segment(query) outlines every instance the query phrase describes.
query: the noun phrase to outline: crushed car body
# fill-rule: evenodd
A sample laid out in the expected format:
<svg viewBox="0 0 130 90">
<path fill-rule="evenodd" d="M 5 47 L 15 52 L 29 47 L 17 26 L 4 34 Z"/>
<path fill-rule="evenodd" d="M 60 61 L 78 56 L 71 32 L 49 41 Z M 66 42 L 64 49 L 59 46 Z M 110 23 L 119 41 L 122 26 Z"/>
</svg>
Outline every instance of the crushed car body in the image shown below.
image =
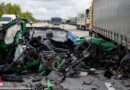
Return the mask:
<svg viewBox="0 0 130 90">
<path fill-rule="evenodd" d="M 116 73 L 120 72 L 121 75 L 122 73 L 122 77 L 127 77 L 128 75 L 129 69 L 129 65 L 127 61 L 129 60 L 129 55 L 125 56 L 127 54 L 123 53 L 120 53 L 120 48 L 113 44 L 100 38 L 86 37 L 79 38 L 71 33 L 61 29 L 44 27 L 43 28 L 33 27 L 26 28 L 24 22 L 20 20 L 15 20 L 6 25 L 2 26 L 2 30 L 0 30 L 0 74 L 1 78 L 5 81 L 16 82 L 23 82 L 25 86 L 29 88 L 32 84 L 33 89 L 40 90 L 47 88 L 50 90 L 64 90 L 63 86 L 60 84 L 68 77 L 75 77 L 81 75 L 81 71 L 82 72 L 87 72 L 87 74 L 92 75 L 96 75 L 96 70 L 101 69 L 105 70 L 104 72 L 104 76 L 108 78 L 111 78 Z M 25 84 L 29 79 L 31 84 L 31 85 L 26 86 Z M 41 83 L 42 79 L 44 78 L 46 83 Z M 39 82 L 39 84 L 34 84 L 34 82 Z M 83 76 L 85 74 L 83 73 L 82 73 Z"/>
</svg>

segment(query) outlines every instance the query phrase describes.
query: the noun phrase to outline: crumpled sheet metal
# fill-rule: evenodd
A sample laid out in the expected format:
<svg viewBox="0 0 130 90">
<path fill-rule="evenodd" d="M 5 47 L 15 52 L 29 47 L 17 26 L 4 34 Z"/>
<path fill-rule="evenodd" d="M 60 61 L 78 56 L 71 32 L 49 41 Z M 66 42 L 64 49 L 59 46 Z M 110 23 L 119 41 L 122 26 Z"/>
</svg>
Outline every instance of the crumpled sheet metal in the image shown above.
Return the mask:
<svg viewBox="0 0 130 90">
<path fill-rule="evenodd" d="M 7 29 L 4 41 L 5 41 L 6 44 L 10 44 L 13 43 L 15 36 L 18 31 L 20 31 L 21 27 L 20 25 L 16 24 Z"/>
<path fill-rule="evenodd" d="M 44 38 L 46 38 L 46 34 L 50 31 L 53 33 L 53 37 L 52 40 L 60 42 L 66 42 L 68 40 L 67 33 L 66 31 L 57 30 L 53 30 L 47 29 L 49 30 L 44 31 L 46 30 L 34 30 L 34 37 L 40 36 Z M 33 31 L 33 29 L 30 33 L 30 38 L 31 38 Z"/>
</svg>

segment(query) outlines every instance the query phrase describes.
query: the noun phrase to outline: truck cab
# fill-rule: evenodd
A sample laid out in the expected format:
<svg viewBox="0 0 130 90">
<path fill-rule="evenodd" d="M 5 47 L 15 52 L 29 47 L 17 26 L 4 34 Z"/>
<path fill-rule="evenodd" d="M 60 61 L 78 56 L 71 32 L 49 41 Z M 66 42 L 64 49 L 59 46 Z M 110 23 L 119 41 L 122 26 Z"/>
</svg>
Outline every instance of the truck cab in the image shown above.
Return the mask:
<svg viewBox="0 0 130 90">
<path fill-rule="evenodd" d="M 58 25 L 62 24 L 62 19 L 59 17 L 52 17 L 51 20 L 51 24 L 54 25 Z"/>
<path fill-rule="evenodd" d="M 17 18 L 17 15 L 9 14 L 4 14 L 1 18 L 0 25 L 4 25 L 11 22 L 12 21 Z"/>
</svg>

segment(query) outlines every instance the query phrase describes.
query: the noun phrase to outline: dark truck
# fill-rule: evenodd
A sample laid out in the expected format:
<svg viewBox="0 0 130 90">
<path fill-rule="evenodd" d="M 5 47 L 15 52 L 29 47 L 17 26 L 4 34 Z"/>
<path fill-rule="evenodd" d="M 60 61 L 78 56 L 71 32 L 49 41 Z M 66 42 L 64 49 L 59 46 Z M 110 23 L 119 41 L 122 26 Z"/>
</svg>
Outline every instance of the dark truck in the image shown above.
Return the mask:
<svg viewBox="0 0 130 90">
<path fill-rule="evenodd" d="M 52 16 L 51 21 L 50 23 L 54 25 L 58 25 L 62 24 L 62 19 L 59 17 L 53 17 Z"/>
<path fill-rule="evenodd" d="M 91 9 L 90 26 L 90 35 L 95 36 L 101 38 L 107 39 L 108 40 L 113 41 L 118 45 L 124 46 L 125 48 L 130 49 L 130 11 L 129 13 L 130 7 L 130 0 L 93 0 L 92 3 Z"/>
</svg>

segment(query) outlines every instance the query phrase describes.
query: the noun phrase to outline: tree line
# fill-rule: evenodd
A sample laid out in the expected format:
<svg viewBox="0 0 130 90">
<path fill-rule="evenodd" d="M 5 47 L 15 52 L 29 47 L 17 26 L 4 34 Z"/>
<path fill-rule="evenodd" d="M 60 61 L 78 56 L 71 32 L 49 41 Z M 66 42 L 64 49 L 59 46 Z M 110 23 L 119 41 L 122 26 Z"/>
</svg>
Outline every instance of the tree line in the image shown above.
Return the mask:
<svg viewBox="0 0 130 90">
<path fill-rule="evenodd" d="M 20 15 L 21 18 L 31 18 L 33 21 L 34 22 L 38 21 L 33 17 L 32 13 L 28 11 L 24 12 L 22 12 L 21 7 L 19 5 L 15 4 L 7 3 L 8 4 L 2 3 L 0 3 L 0 20 L 3 14 L 16 14 Z"/>
</svg>

